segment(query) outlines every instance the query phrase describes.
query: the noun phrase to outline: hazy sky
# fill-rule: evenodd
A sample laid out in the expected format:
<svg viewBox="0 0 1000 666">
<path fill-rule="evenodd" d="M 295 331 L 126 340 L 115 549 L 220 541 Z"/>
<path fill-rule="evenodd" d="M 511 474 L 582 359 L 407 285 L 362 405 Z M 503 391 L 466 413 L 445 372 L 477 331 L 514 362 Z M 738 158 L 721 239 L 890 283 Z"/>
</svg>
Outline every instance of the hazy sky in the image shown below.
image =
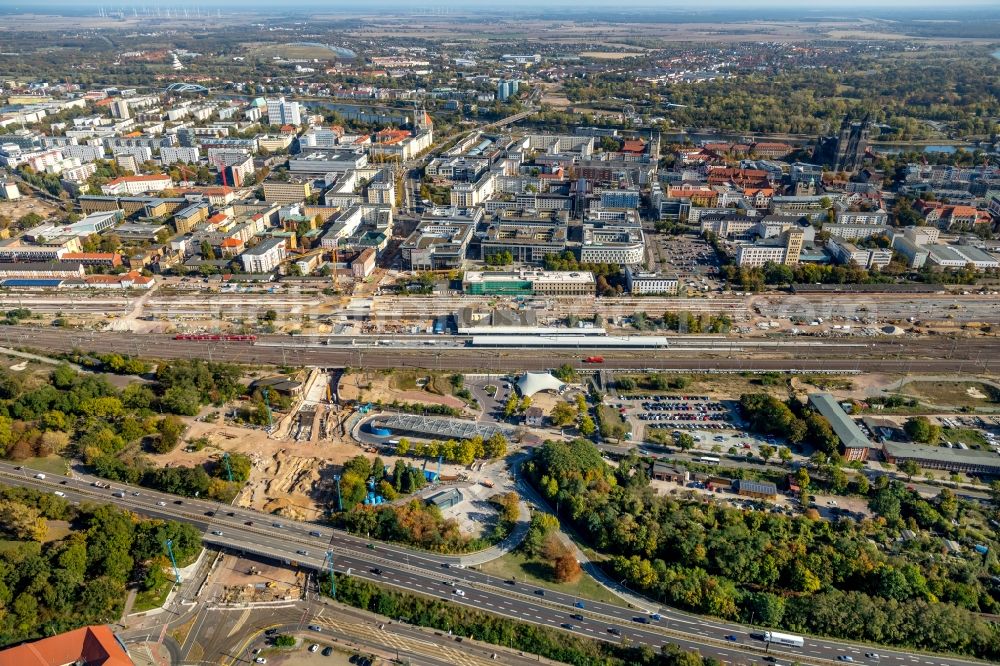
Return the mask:
<svg viewBox="0 0 1000 666">
<path fill-rule="evenodd" d="M 415 10 L 420 7 L 454 7 L 465 11 L 476 8 L 498 11 L 511 6 L 541 10 L 560 7 L 583 7 L 614 11 L 635 8 L 692 13 L 731 8 L 748 9 L 752 8 L 789 10 L 798 9 L 809 14 L 818 9 L 863 9 L 869 11 L 879 9 L 931 11 L 945 13 L 959 9 L 974 9 L 993 8 L 1000 12 L 1000 3 L 996 0 L 951 0 L 944 4 L 939 0 L 813 0 L 805 4 L 799 0 L 700 0 L 696 6 L 689 3 L 674 4 L 663 0 L 620 0 L 609 7 L 607 0 L 509 0 L 499 3 L 494 0 L 422 0 L 418 3 L 404 0 L 289 0 L 279 3 L 268 0 L 0 0 L 0 11 L 73 10 L 80 11 L 87 7 L 114 9 L 182 7 L 238 10 L 249 7 L 280 10 L 309 9 L 323 9 L 327 11 L 362 8 L 368 9 L 409 7 Z"/>
</svg>

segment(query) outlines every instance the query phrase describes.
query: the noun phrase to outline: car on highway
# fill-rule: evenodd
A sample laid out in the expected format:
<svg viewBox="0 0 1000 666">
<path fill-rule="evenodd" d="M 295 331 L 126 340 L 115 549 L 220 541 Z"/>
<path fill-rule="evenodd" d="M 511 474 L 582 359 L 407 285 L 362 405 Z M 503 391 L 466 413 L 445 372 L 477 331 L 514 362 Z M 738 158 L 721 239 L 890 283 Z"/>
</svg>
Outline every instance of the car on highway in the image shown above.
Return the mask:
<svg viewBox="0 0 1000 666">
<path fill-rule="evenodd" d="M 636 616 L 632 618 L 633 622 L 639 623 L 642 624 L 648 624 L 649 622 L 648 618 L 644 616 Z"/>
<path fill-rule="evenodd" d="M 309 652 L 314 652 L 318 651 L 319 647 L 319 645 L 314 643 L 309 648 Z"/>
<path fill-rule="evenodd" d="M 254 524 L 254 523 L 251 519 L 250 521 L 246 521 L 244 524 L 248 526 L 253 526 Z"/>
<path fill-rule="evenodd" d="M 655 621 L 660 621 L 662 618 L 660 614 L 658 613 L 652 613 L 650 616 L 651 619 Z"/>
<path fill-rule="evenodd" d="M 736 642 L 738 640 L 736 636 L 734 635 L 727 635 L 726 637 L 725 635 L 725 640 L 732 642 Z"/>
<path fill-rule="evenodd" d="M 574 625 L 570 623 L 562 623 L 560 626 L 565 629 L 570 630 L 574 630 L 576 629 L 575 625 Z"/>
<path fill-rule="evenodd" d="M 278 522 L 274 522 L 273 524 L 272 522 L 272 527 L 278 528 L 282 528 L 283 526 L 282 524 Z"/>
<path fill-rule="evenodd" d="M 255 663 L 260 664 L 266 664 L 267 662 L 266 658 L 262 657 L 258 657 L 255 659 Z"/>
<path fill-rule="evenodd" d="M 583 622 L 585 618 L 580 614 L 576 613 L 578 614 L 572 614 L 570 617 L 575 620 Z"/>
<path fill-rule="evenodd" d="M 383 572 L 383 570 L 377 567 L 375 568 L 370 569 L 370 572 L 375 575 L 381 575 Z"/>
<path fill-rule="evenodd" d="M 308 551 L 300 549 L 295 552 L 299 555 L 306 556 L 310 555 L 309 554 Z"/>
<path fill-rule="evenodd" d="M 157 506 L 165 507 L 166 506 L 166 502 L 164 501 L 158 501 L 157 504 Z"/>
<path fill-rule="evenodd" d="M 544 590 L 538 589 L 536 589 L 533 593 L 539 596 L 544 596 L 545 594 Z"/>
<path fill-rule="evenodd" d="M 176 505 L 182 505 L 183 503 L 183 501 L 181 500 L 175 500 L 173 503 Z"/>
<path fill-rule="evenodd" d="M 205 512 L 204 511 L 204 515 L 210 517 L 214 517 L 215 513 L 214 511 L 210 510 Z"/>
<path fill-rule="evenodd" d="M 765 662 L 766 661 L 772 663 L 776 663 L 778 659 L 772 656 L 768 655 L 763 658 Z"/>
<path fill-rule="evenodd" d="M 331 646 L 327 646 L 322 650 L 321 655 L 330 657 L 333 653 L 333 649 Z"/>
<path fill-rule="evenodd" d="M 140 493 L 136 491 L 134 491 L 130 494 L 135 497 L 141 496 L 140 495 Z"/>
<path fill-rule="evenodd" d="M 35 475 L 36 480 L 37 479 L 44 480 L 46 477 L 47 476 L 43 473 L 39 473 Z"/>
<path fill-rule="evenodd" d="M 60 480 L 60 485 L 68 485 L 68 481 L 66 480 L 62 480 L 61 482 Z"/>
<path fill-rule="evenodd" d="M 318 632 L 322 632 L 322 628 L 319 626 L 314 624 L 311 624 L 307 626 L 310 631 Z"/>
<path fill-rule="evenodd" d="M 309 534 L 314 537 L 320 537 L 321 535 L 321 533 L 317 531 L 310 531 Z"/>
<path fill-rule="evenodd" d="M 457 588 L 453 590 L 453 594 L 460 597 L 466 597 L 466 593 L 462 590 Z"/>
<path fill-rule="evenodd" d="M 53 493 L 55 496 L 62 497 L 66 497 L 65 493 L 60 491 L 56 491 Z"/>
<path fill-rule="evenodd" d="M 876 653 L 867 653 L 866 652 L 865 657 L 874 661 L 880 661 L 880 655 Z"/>
<path fill-rule="evenodd" d="M 272 636 L 277 634 L 278 630 L 274 628 L 272 628 L 265 631 L 265 636 Z"/>
<path fill-rule="evenodd" d="M 621 636 L 621 632 L 618 628 L 614 627 L 608 627 L 607 632 L 612 635 L 617 636 Z"/>
<path fill-rule="evenodd" d="M 849 663 L 854 663 L 854 658 L 848 655 L 838 655 L 837 657 L 837 661 L 839 661 Z"/>
<path fill-rule="evenodd" d="M 217 530 L 213 530 L 212 533 L 214 535 L 219 536 L 223 536 L 223 534 L 221 531 Z"/>
</svg>

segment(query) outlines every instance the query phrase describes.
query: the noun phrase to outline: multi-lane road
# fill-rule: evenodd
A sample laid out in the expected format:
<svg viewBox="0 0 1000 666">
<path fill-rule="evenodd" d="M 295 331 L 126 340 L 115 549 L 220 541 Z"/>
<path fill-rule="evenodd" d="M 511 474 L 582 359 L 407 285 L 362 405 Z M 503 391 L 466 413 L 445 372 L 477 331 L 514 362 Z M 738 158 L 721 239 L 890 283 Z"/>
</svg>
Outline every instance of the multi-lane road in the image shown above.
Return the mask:
<svg viewBox="0 0 1000 666">
<path fill-rule="evenodd" d="M 96 488 L 94 477 L 82 476 L 37 478 L 34 471 L 0 463 L 0 483 L 63 493 L 68 501 L 111 503 L 150 517 L 188 522 L 203 531 L 206 544 L 315 570 L 321 579 L 327 552 L 332 552 L 336 571 L 514 619 L 559 629 L 593 639 L 613 641 L 626 640 L 656 648 L 669 642 L 730 663 L 763 662 L 766 655 L 784 662 L 827 664 L 841 656 L 849 656 L 861 664 L 874 662 L 864 654 L 878 651 L 881 666 L 962 666 L 978 662 L 966 659 L 872 647 L 827 639 L 807 638 L 802 648 L 771 647 L 767 653 L 763 642 L 752 637 L 754 630 L 740 625 L 656 607 L 637 609 L 621 605 L 587 601 L 578 606 L 579 598 L 516 580 L 506 580 L 452 564 L 456 560 L 362 539 L 315 523 L 300 522 L 208 501 L 185 498 L 116 483 L 111 489 Z M 649 612 L 659 612 L 660 620 L 652 619 Z"/>
</svg>

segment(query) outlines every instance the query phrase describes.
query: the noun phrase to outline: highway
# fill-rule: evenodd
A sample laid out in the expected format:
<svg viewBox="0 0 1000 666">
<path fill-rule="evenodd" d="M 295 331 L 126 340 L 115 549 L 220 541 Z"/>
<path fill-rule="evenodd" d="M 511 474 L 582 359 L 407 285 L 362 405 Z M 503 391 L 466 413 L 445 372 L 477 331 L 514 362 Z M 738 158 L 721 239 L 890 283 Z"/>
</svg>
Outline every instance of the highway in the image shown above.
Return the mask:
<svg viewBox="0 0 1000 666">
<path fill-rule="evenodd" d="M 317 524 L 300 522 L 214 502 L 185 498 L 116 483 L 109 490 L 92 486 L 96 478 L 87 476 L 35 478 L 35 472 L 0 462 L 0 483 L 64 493 L 68 501 L 110 503 L 154 518 L 178 520 L 192 524 L 204 532 L 204 540 L 209 545 L 322 571 L 326 551 L 333 552 L 336 571 L 499 615 L 567 631 L 595 639 L 615 641 L 624 639 L 656 648 L 669 642 L 730 663 L 762 662 L 766 645 L 751 637 L 750 627 L 656 607 L 638 610 L 619 605 L 587 601 L 582 609 L 576 606 L 577 598 L 559 592 L 539 589 L 527 583 L 500 579 L 475 570 L 443 565 L 453 559 L 377 543 Z M 957 666 L 979 663 L 973 660 L 870 647 L 833 640 L 808 638 L 801 649 L 771 646 L 769 654 L 784 663 L 832 664 L 841 655 L 851 656 L 858 664 L 874 663 L 863 656 L 872 650 L 882 656 L 879 664 L 894 666 Z M 661 620 L 651 620 L 648 611 L 659 611 Z M 580 613 L 582 620 L 570 617 Z"/>
</svg>

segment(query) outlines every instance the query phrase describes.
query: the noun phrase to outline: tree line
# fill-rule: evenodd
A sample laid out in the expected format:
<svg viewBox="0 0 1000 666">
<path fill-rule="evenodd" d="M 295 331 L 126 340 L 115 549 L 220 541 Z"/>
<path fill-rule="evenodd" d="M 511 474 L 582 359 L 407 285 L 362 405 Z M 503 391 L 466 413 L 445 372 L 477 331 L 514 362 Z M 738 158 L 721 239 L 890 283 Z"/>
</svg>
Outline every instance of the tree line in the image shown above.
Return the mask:
<svg viewBox="0 0 1000 666">
<path fill-rule="evenodd" d="M 625 458 L 615 470 L 606 464 L 593 444 L 583 439 L 570 442 L 546 442 L 523 468 L 527 477 L 596 550 L 609 556 L 609 571 L 637 590 L 671 605 L 710 615 L 788 630 L 965 654 L 996 660 L 1000 655 L 1000 635 L 995 625 L 980 618 L 976 613 L 1000 611 L 1000 604 L 989 578 L 997 572 L 996 539 L 977 526 L 986 524 L 976 507 L 944 494 L 931 502 L 884 478 L 870 489 L 869 502 L 876 516 L 858 523 L 844 519 L 834 522 L 740 509 L 657 494 L 649 485 L 649 462 L 636 457 Z M 991 547 L 988 558 L 943 558 L 943 544 L 929 530 L 957 539 L 972 535 Z M 911 543 L 898 540 L 902 529 L 927 530 Z"/>
<path fill-rule="evenodd" d="M 0 486 L 0 526 L 6 537 L 15 541 L 0 560 L 0 647 L 23 641 L 59 634 L 82 626 L 112 622 L 120 616 L 129 584 L 151 590 L 166 580 L 165 568 L 170 565 L 164 552 L 164 541 L 171 539 L 175 556 L 181 566 L 191 563 L 202 547 L 199 531 L 190 525 L 141 518 L 110 505 L 74 504 L 52 494 L 29 489 Z M 52 540 L 48 539 L 49 521 L 66 521 L 71 529 L 66 536 Z"/>
</svg>

